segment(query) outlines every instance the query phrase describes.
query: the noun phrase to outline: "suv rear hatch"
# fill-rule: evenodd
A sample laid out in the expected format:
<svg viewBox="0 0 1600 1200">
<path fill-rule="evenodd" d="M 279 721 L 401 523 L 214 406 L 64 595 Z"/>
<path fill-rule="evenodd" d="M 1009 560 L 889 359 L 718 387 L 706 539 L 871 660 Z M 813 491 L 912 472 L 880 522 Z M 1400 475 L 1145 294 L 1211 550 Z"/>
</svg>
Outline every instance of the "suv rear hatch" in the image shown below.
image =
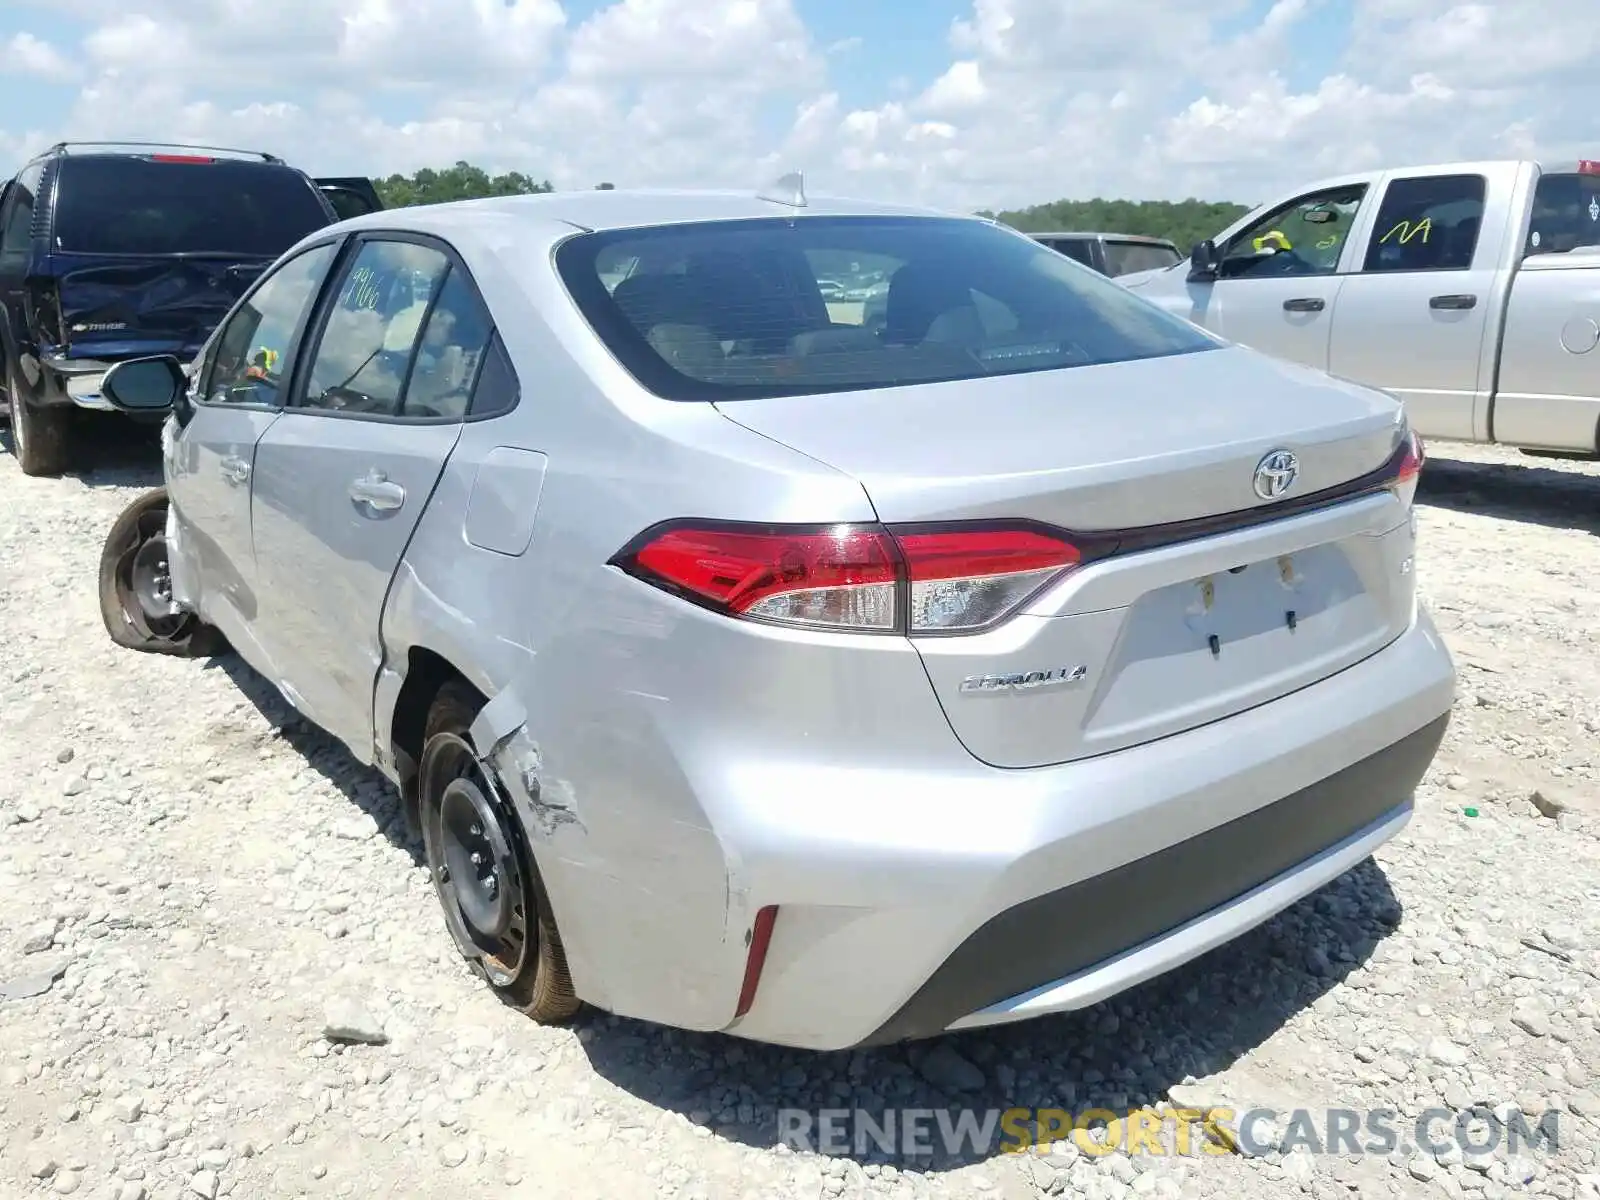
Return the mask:
<svg viewBox="0 0 1600 1200">
<path fill-rule="evenodd" d="M 972 520 L 1059 536 L 1077 545 L 1084 560 L 987 633 L 913 637 L 954 733 L 976 758 L 1002 768 L 1048 765 L 1124 748 L 1222 718 L 1314 683 L 1378 651 L 1406 629 L 1413 611 L 1412 540 L 1407 503 L 1390 488 L 1410 440 L 1387 398 L 1239 348 L 1197 354 L 897 389 L 745 400 L 717 405 L 733 421 L 846 472 L 862 484 L 883 523 L 898 534 Z M 1269 504 L 1253 488 L 1259 463 L 1277 449 L 1295 454 L 1299 473 L 1283 499 Z"/>
<path fill-rule="evenodd" d="M 301 172 L 280 163 L 181 155 L 69 154 L 59 162 L 51 241 L 55 295 L 44 299 L 54 310 L 59 358 L 111 361 L 144 354 L 167 353 L 190 358 L 237 299 L 269 264 L 303 236 L 331 223 L 334 217 L 317 189 Z"/>
</svg>

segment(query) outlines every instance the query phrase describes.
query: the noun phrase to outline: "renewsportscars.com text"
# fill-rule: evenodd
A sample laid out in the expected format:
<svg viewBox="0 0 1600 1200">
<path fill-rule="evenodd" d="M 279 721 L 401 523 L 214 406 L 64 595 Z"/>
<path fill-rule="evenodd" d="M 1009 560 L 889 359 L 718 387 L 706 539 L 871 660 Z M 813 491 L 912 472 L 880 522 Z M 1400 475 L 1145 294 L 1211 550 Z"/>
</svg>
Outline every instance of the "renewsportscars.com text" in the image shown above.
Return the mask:
<svg viewBox="0 0 1600 1200">
<path fill-rule="evenodd" d="M 1019 1107 L 1003 1110 L 895 1109 L 872 1112 L 858 1109 L 782 1109 L 777 1113 L 779 1139 L 792 1150 L 834 1155 L 884 1154 L 910 1159 L 1016 1153 L 1069 1141 L 1085 1154 L 1173 1155 L 1286 1152 L 1300 1148 L 1315 1154 L 1386 1156 L 1406 1146 L 1437 1156 L 1457 1147 L 1464 1154 L 1559 1152 L 1559 1112 L 1553 1109 L 1532 1117 L 1516 1109 L 1484 1110 L 1429 1109 L 1410 1119 L 1391 1109 L 1310 1109 L 1150 1108 L 1122 1112 Z"/>
</svg>

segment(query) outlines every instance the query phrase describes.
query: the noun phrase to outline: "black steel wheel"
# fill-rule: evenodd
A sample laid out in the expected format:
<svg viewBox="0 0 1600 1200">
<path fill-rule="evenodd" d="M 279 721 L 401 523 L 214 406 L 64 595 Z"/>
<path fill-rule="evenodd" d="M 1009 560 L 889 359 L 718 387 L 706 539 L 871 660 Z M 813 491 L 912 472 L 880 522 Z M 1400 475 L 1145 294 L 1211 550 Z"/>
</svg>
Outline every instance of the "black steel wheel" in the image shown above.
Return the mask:
<svg viewBox="0 0 1600 1200">
<path fill-rule="evenodd" d="M 190 657 L 202 657 L 222 652 L 226 644 L 217 632 L 190 613 L 180 609 L 173 600 L 165 533 L 167 502 L 165 489 L 155 489 L 139 497 L 125 509 L 108 534 L 100 559 L 99 596 L 103 622 L 114 642 L 130 649 Z"/>
<path fill-rule="evenodd" d="M 444 686 L 430 711 L 417 784 L 424 856 L 448 929 L 459 952 L 501 998 L 545 1024 L 569 1019 L 582 1007 L 573 990 L 562 945 L 519 820 L 490 772 L 478 761 L 467 733 L 482 702 L 466 687 L 453 683 Z"/>
</svg>

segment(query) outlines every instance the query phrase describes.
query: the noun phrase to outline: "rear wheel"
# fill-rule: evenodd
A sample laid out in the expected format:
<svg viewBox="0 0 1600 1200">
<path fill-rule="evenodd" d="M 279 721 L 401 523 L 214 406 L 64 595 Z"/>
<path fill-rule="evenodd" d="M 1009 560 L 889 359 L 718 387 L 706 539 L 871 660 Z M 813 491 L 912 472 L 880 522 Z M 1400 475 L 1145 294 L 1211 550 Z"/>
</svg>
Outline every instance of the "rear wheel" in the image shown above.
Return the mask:
<svg viewBox="0 0 1600 1200">
<path fill-rule="evenodd" d="M 7 363 L 5 377 L 10 409 L 10 423 L 13 451 L 24 474 L 31 476 L 52 476 L 61 474 L 66 468 L 70 453 L 72 412 L 64 406 L 35 407 L 27 404 L 20 390 L 14 365 Z"/>
<path fill-rule="evenodd" d="M 429 713 L 418 779 L 421 833 L 427 865 L 451 936 L 460 952 L 500 998 L 543 1024 L 570 1020 L 581 1008 L 568 972 L 565 954 L 520 822 L 489 772 L 477 759 L 467 734 L 482 702 L 468 687 L 451 681 L 442 688 Z"/>
<path fill-rule="evenodd" d="M 145 492 L 126 508 L 113 525 L 104 543 L 99 570 L 99 598 L 103 622 L 113 642 L 126 648 L 185 657 L 206 657 L 225 652 L 227 645 L 220 632 L 173 606 L 165 533 L 168 500 L 164 487 Z"/>
</svg>

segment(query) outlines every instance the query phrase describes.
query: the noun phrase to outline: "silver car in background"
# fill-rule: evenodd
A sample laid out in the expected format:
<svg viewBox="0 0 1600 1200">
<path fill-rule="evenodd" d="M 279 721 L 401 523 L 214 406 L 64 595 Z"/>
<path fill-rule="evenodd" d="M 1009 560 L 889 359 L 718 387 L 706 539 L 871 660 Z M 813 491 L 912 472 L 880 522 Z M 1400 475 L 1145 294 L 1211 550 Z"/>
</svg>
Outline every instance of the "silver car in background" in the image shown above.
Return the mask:
<svg viewBox="0 0 1600 1200">
<path fill-rule="evenodd" d="M 567 1019 L 582 1005 L 675 1026 L 821 1050 L 901 1040 L 1087 1006 L 1222 944 L 1352 867 L 1404 827 L 1453 705 L 1454 665 L 1416 594 L 1414 495 L 1422 450 L 1391 397 L 1226 344 L 1029 238 L 986 221 L 894 206 L 736 194 L 607 192 L 478 201 L 383 212 L 321 230 L 281 258 L 223 322 L 188 375 L 171 359 L 118 365 L 104 389 L 123 408 L 172 412 L 164 431 L 165 485 L 131 507 L 108 536 L 100 584 L 107 629 L 124 646 L 198 656 L 230 645 L 296 708 L 401 787 L 455 943 L 501 996 L 543 1022 Z M 882 324 L 863 325 L 862 304 L 824 299 L 817 282 L 878 271 L 888 280 Z"/>
</svg>

